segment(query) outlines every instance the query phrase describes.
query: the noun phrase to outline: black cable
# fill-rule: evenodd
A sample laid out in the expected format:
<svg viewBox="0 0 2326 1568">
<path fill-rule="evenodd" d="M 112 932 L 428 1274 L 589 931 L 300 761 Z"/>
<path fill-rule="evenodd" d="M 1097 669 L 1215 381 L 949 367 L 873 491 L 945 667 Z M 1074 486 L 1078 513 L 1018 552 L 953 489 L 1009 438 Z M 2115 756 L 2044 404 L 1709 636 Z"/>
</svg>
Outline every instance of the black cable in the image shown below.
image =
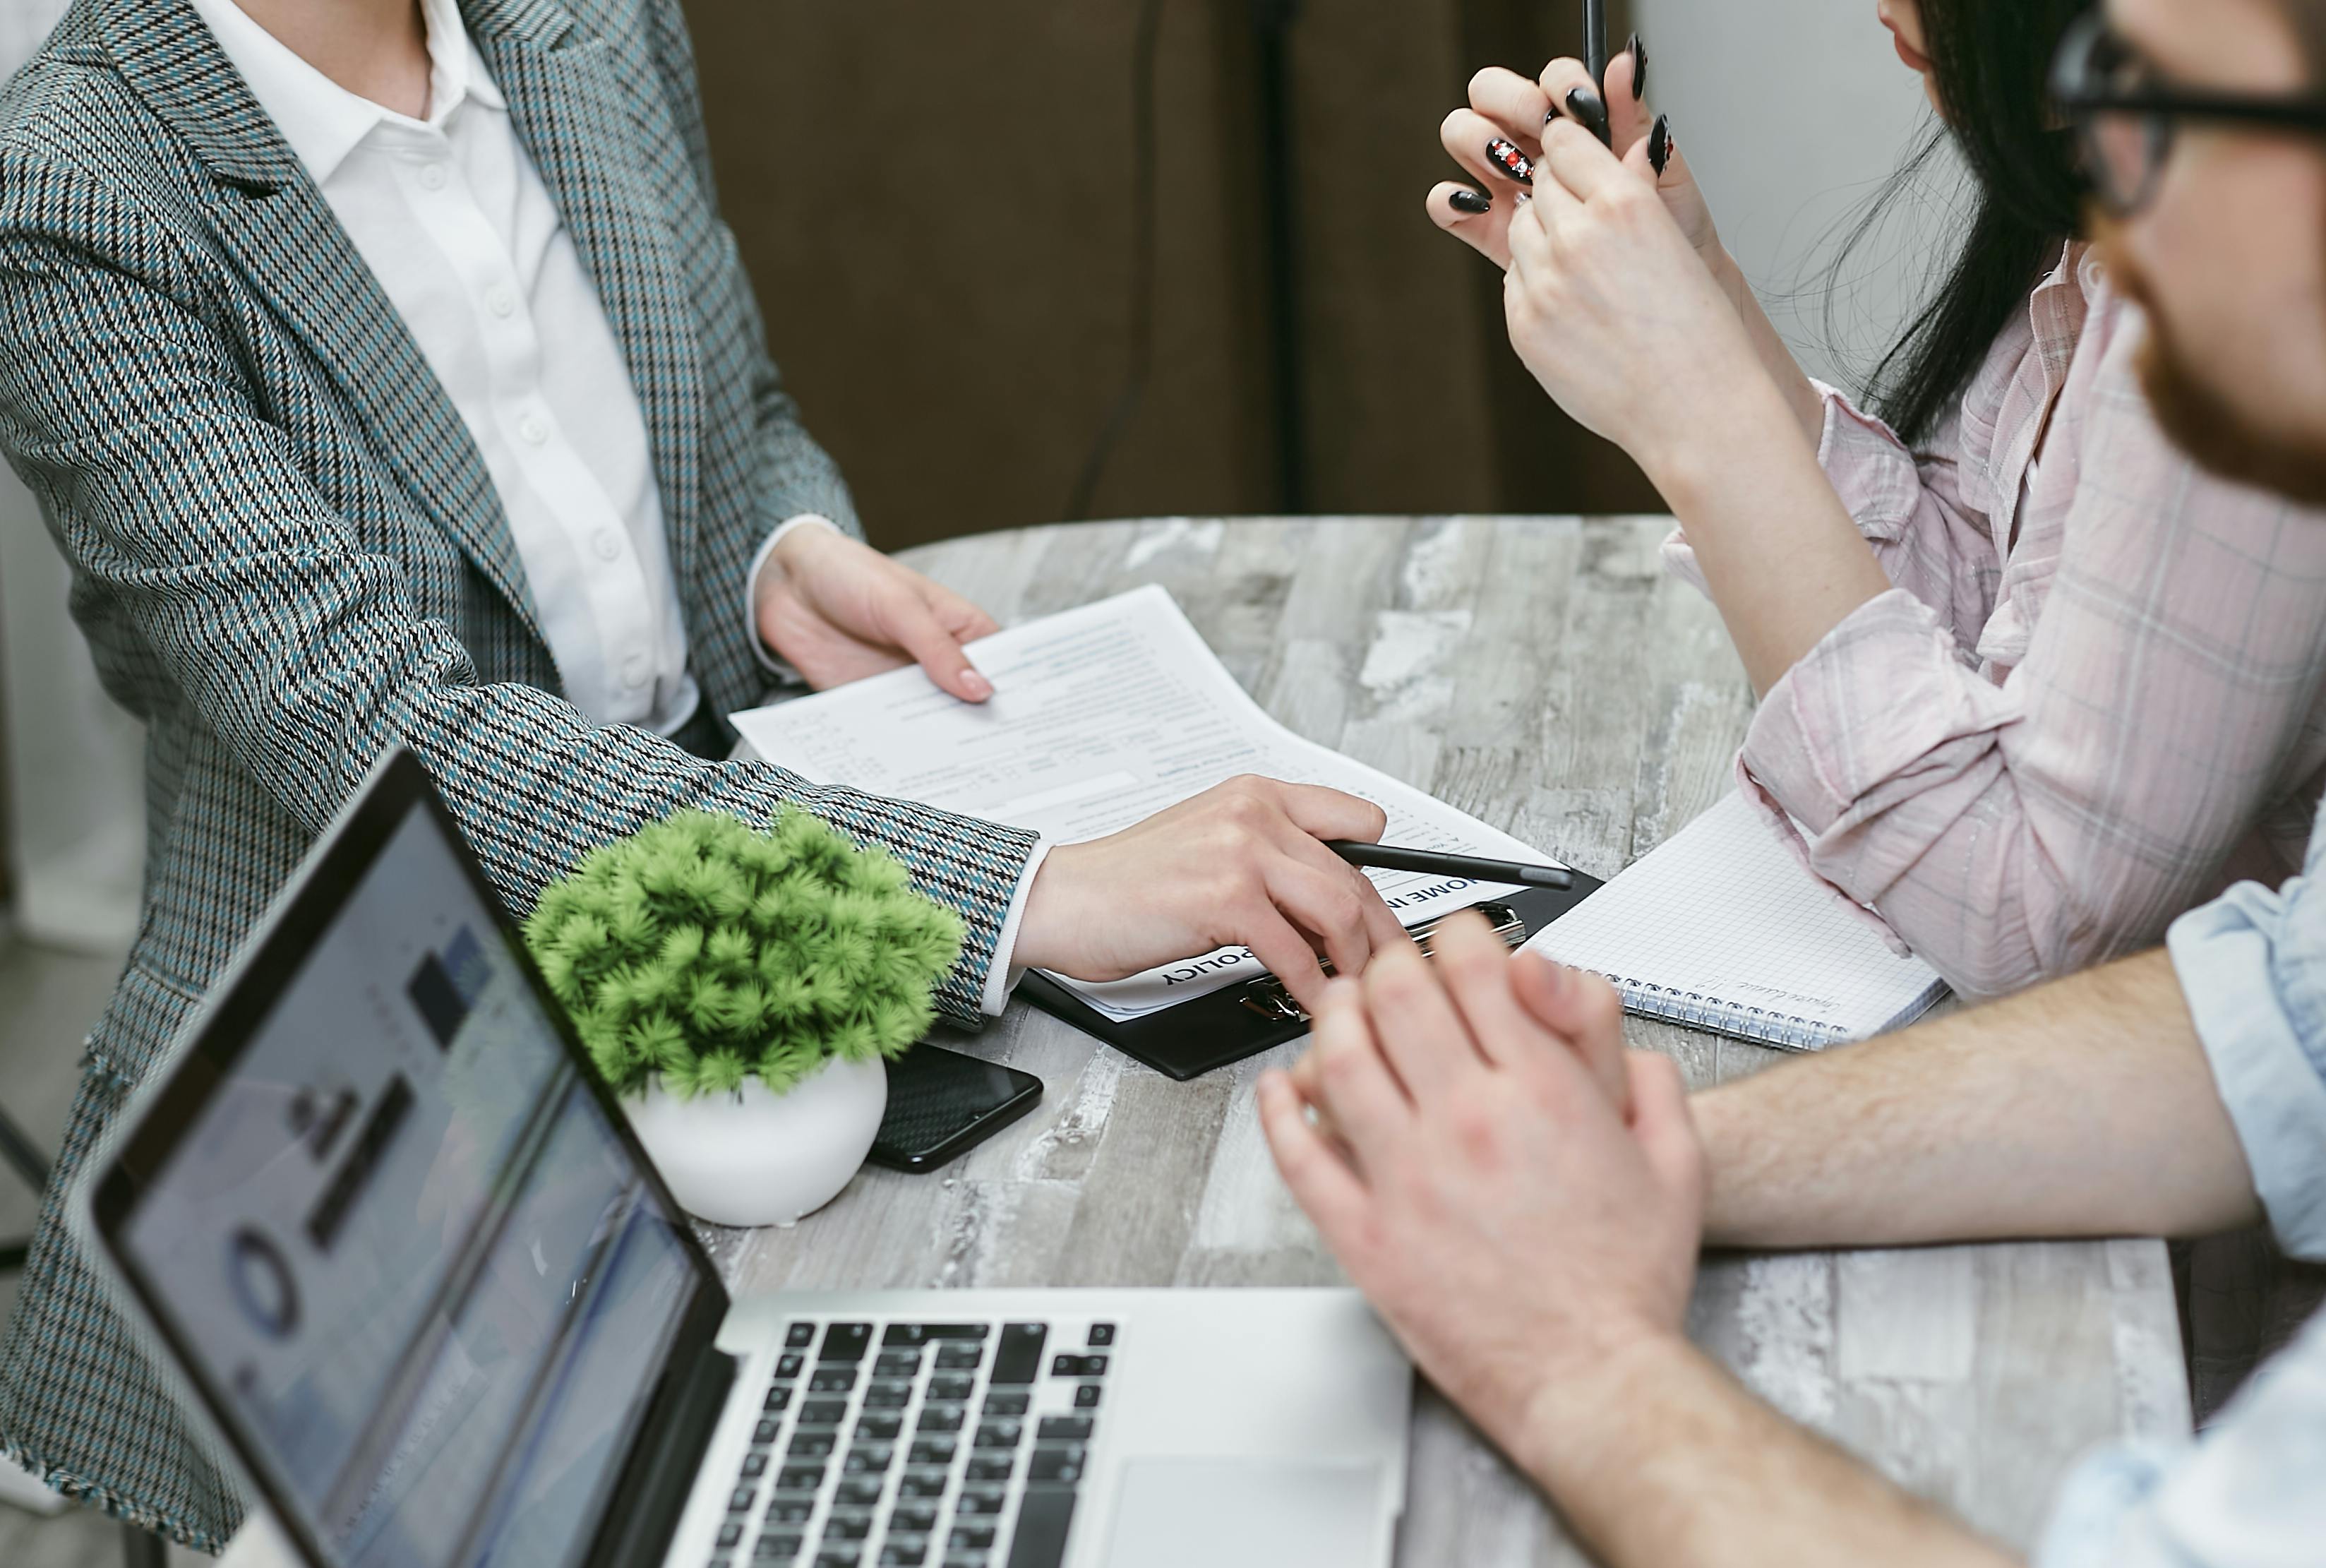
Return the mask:
<svg viewBox="0 0 2326 1568">
<path fill-rule="evenodd" d="M 1141 0 L 1132 50 L 1132 234 L 1130 298 L 1130 359 L 1122 387 L 1087 456 L 1063 515 L 1068 521 L 1088 518 L 1099 483 L 1120 440 L 1141 402 L 1152 370 L 1156 332 L 1158 215 L 1157 56 L 1164 0 Z"/>
</svg>

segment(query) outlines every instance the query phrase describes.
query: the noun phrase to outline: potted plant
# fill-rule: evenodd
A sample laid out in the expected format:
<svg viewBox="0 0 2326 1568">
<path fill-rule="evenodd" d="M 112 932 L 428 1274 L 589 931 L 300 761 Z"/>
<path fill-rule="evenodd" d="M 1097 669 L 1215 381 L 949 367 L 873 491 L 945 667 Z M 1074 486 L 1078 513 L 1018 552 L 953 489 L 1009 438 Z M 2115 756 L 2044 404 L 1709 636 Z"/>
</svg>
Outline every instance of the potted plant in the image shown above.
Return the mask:
<svg viewBox="0 0 2326 1568">
<path fill-rule="evenodd" d="M 886 1106 L 886 1061 L 916 1042 L 934 1021 L 933 987 L 956 960 L 963 933 L 959 916 L 911 890 L 905 869 L 884 852 L 860 848 L 814 816 L 783 811 L 761 832 L 731 816 L 686 810 L 591 853 L 542 895 L 524 930 L 528 947 L 679 1203 L 702 1219 L 730 1226 L 787 1225 L 837 1196 L 869 1153 Z"/>
</svg>

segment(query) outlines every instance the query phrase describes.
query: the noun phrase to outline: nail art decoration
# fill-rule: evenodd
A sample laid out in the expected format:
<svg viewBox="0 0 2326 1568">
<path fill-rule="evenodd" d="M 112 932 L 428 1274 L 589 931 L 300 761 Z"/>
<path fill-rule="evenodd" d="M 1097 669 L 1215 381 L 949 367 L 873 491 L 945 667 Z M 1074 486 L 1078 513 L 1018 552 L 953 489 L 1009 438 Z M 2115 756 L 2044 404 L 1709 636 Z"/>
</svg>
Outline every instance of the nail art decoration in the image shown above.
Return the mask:
<svg viewBox="0 0 2326 1568">
<path fill-rule="evenodd" d="M 1660 180 L 1667 169 L 1674 145 L 1670 127 L 1669 115 L 1660 116 L 1651 130 L 1648 144 L 1648 157 L 1654 173 Z"/>
<path fill-rule="evenodd" d="M 1456 211 L 1470 215 L 1483 215 L 1492 210 L 1492 201 L 1486 195 L 1465 188 L 1461 188 L 1451 192 L 1449 198 L 1450 204 Z"/>
<path fill-rule="evenodd" d="M 1631 92 L 1635 102 L 1643 98 L 1648 72 L 1647 54 L 1640 35 L 1635 32 L 1631 37 L 1627 47 L 1633 67 Z"/>
<path fill-rule="evenodd" d="M 1569 113 L 1577 121 L 1591 131 L 1603 144 L 1610 144 L 1612 139 L 1609 118 L 1605 103 L 1596 91 L 1587 87 L 1577 87 L 1568 94 L 1566 100 Z"/>
<path fill-rule="evenodd" d="M 1533 164 L 1514 144 L 1499 137 L 1489 142 L 1486 151 L 1487 158 L 1513 180 L 1522 184 L 1532 183 Z"/>
</svg>

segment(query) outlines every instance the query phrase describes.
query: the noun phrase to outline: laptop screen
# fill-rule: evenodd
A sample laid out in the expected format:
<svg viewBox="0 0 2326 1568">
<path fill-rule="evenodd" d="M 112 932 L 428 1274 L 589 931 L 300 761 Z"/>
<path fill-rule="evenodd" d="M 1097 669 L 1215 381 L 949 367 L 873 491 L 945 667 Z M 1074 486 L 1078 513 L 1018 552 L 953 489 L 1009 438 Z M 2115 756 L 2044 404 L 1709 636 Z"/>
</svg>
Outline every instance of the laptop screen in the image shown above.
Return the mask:
<svg viewBox="0 0 2326 1568">
<path fill-rule="evenodd" d="M 166 1330 L 304 1532 L 349 1568 L 565 1565 L 583 1554 L 700 1280 L 690 1245 L 610 1123 L 425 798 L 412 802 L 312 929 L 277 934 L 303 953 L 260 988 L 268 1001 L 224 1052 L 204 1047 L 215 1074 L 144 1181 L 113 1241 Z"/>
</svg>

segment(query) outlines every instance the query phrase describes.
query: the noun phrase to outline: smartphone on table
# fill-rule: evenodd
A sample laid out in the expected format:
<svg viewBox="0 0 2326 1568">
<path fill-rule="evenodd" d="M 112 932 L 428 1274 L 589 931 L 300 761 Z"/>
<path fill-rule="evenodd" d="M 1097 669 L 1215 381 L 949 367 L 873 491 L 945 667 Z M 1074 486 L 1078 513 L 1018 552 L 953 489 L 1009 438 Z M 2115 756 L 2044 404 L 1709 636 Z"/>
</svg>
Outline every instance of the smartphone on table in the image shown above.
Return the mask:
<svg viewBox="0 0 2326 1568">
<path fill-rule="evenodd" d="M 888 1063 L 889 1092 L 887 1109 L 869 1158 L 875 1163 L 908 1171 L 926 1171 L 944 1165 L 1027 1113 L 1041 1098 L 1042 1082 L 1031 1074 L 922 1042 Z"/>
</svg>

